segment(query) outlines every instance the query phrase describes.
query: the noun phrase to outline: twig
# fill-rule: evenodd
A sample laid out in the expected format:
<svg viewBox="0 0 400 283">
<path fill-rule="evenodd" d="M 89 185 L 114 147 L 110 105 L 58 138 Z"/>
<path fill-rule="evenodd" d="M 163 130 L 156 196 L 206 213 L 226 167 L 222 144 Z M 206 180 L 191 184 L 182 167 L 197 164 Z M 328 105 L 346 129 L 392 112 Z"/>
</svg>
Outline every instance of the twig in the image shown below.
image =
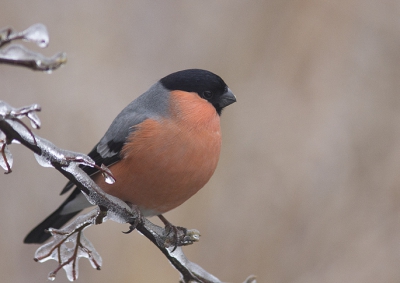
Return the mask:
<svg viewBox="0 0 400 283">
<path fill-rule="evenodd" d="M 39 53 L 30 50 L 19 44 L 10 44 L 12 41 L 21 40 L 33 42 L 42 48 L 47 47 L 49 40 L 47 29 L 43 24 L 36 24 L 21 32 L 15 32 L 10 28 L 6 28 L 0 31 L 0 64 L 6 64 L 26 67 L 34 70 L 50 72 L 58 68 L 66 63 L 66 55 L 63 51 L 51 57 L 46 57 Z"/>
</svg>

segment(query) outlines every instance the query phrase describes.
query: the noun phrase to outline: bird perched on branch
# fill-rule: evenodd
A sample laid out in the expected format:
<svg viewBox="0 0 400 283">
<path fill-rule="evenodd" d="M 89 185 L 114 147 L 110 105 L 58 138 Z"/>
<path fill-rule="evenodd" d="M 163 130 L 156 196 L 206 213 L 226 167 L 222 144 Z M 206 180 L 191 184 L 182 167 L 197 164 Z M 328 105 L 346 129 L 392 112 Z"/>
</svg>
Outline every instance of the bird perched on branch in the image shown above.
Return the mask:
<svg viewBox="0 0 400 283">
<path fill-rule="evenodd" d="M 105 134 L 89 155 L 98 165 L 104 164 L 110 169 L 117 182 L 108 185 L 96 168 L 86 166 L 82 169 L 107 193 L 136 206 L 144 217 L 158 216 L 165 221 L 162 214 L 180 205 L 192 196 L 208 182 L 215 170 L 219 159 L 221 143 L 220 116 L 223 109 L 237 100 L 222 78 L 208 71 L 199 69 L 189 69 L 170 74 L 157 82 L 151 88 L 129 104 L 114 120 Z M 79 188 L 75 188 L 61 206 L 28 234 L 24 240 L 25 243 L 42 243 L 51 236 L 44 231 L 50 227 L 58 229 L 85 208 L 91 206 Z M 60 193 L 63 194 L 73 188 L 73 184 L 69 182 Z"/>
</svg>

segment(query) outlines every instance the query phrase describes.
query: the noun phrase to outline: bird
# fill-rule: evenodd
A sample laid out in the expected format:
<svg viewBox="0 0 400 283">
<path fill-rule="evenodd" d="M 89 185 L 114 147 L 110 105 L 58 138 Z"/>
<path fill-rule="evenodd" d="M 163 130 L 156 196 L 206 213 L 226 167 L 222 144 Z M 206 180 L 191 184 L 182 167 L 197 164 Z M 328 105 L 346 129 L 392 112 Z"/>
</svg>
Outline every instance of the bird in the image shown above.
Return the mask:
<svg viewBox="0 0 400 283">
<path fill-rule="evenodd" d="M 179 206 L 191 197 L 207 183 L 216 169 L 221 149 L 221 136 L 220 117 L 223 109 L 236 101 L 236 97 L 221 77 L 209 71 L 200 69 L 186 69 L 169 74 L 155 83 L 145 92 L 130 103 L 117 115 L 104 135 L 88 155 L 100 167 L 103 163 L 111 171 L 116 181 L 112 184 L 107 183 L 98 168 L 86 166 L 80 166 L 95 182 L 105 192 L 135 206 L 144 217 L 158 216 L 166 224 L 163 214 Z M 52 228 L 59 229 L 85 208 L 92 206 L 81 192 L 72 182 L 67 182 L 60 195 L 72 190 L 72 192 L 58 208 L 25 237 L 24 243 L 43 243 L 52 236 L 46 229 Z"/>
</svg>

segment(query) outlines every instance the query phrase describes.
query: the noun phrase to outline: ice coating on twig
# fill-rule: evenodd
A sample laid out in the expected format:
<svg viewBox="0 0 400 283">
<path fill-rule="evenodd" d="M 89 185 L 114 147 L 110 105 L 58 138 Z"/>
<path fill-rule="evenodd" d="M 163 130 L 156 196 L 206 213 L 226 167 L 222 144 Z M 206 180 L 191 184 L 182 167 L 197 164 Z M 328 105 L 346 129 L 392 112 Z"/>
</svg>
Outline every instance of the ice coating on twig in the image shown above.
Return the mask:
<svg viewBox="0 0 400 283">
<path fill-rule="evenodd" d="M 8 63 L 8 64 L 24 66 L 30 68 L 34 70 L 47 71 L 51 71 L 58 68 L 66 63 L 66 54 L 62 52 L 55 55 L 51 57 L 47 57 L 39 53 L 29 50 L 23 46 L 18 44 L 14 44 L 0 50 L 0 63 Z"/>
<path fill-rule="evenodd" d="M 8 114 L 10 114 L 13 109 L 9 104 L 3 101 L 0 101 L 0 115 L 4 117 Z"/>
<path fill-rule="evenodd" d="M 40 120 L 36 114 L 42 108 L 37 104 L 35 104 L 19 108 L 14 108 L 4 101 L 0 101 L 0 118 L 6 119 L 8 125 L 9 125 L 20 135 L 22 139 L 36 146 L 40 149 L 40 153 L 35 153 L 35 157 L 39 164 L 45 167 L 54 167 L 53 164 L 58 164 L 62 167 L 67 167 L 71 164 L 79 169 L 78 165 L 82 165 L 94 167 L 97 166 L 93 160 L 88 156 L 83 154 L 60 149 L 48 140 L 42 138 L 36 137 L 32 132 L 20 119 L 27 117 L 34 128 L 39 128 L 41 124 Z M 110 182 L 115 181 L 110 170 L 107 167 L 103 166 L 98 168 Z M 5 134 L 0 131 L 0 145 L 1 145 L 6 143 Z M 77 175 L 82 175 L 82 172 L 76 172 Z M 87 179 L 93 182 L 90 178 L 86 175 Z"/>
<path fill-rule="evenodd" d="M 66 63 L 66 55 L 63 51 L 51 57 L 46 57 L 39 53 L 30 50 L 19 44 L 12 44 L 3 48 L 2 47 L 16 40 L 22 40 L 36 43 L 41 48 L 47 47 L 49 40 L 47 29 L 44 25 L 39 23 L 33 25 L 21 32 L 14 32 L 11 28 L 7 28 L 0 31 L 0 63 L 2 63 L 27 67 L 33 70 L 45 71 L 50 72 Z"/>
<path fill-rule="evenodd" d="M 25 135 L 29 137 L 30 141 L 35 143 L 36 141 L 32 133 L 20 120 L 20 119 L 24 117 L 28 117 L 32 123 L 33 120 L 35 125 L 37 127 L 41 126 L 40 125 L 40 121 L 35 112 L 40 110 L 40 105 L 36 104 L 30 106 L 19 108 L 15 108 L 11 107 L 7 102 L 0 101 L 0 118 L 8 118 L 9 125 L 18 130 Z M 6 144 L 12 142 L 12 140 L 7 140 L 4 132 L 0 131 L 0 165 L 5 171 L 5 173 L 10 173 L 13 163 L 13 158 L 11 152 Z"/>
<path fill-rule="evenodd" d="M 86 197 L 91 204 L 106 207 L 107 209 L 107 218 L 119 223 L 127 223 L 132 222 L 135 215 L 130 207 L 126 203 L 121 200 L 102 191 L 92 179 L 86 175 L 82 169 L 74 163 L 70 163 L 69 166 L 63 167 L 62 170 L 68 172 L 85 188 L 88 190 L 83 190 L 82 192 Z"/>
<path fill-rule="evenodd" d="M 10 114 L 15 116 L 15 117 L 20 119 L 24 117 L 25 116 L 29 119 L 33 128 L 38 129 L 40 128 L 41 124 L 41 122 L 39 118 L 36 113 L 36 112 L 41 111 L 41 107 L 37 103 L 32 105 L 20 108 L 14 108 L 10 113 Z"/>
<path fill-rule="evenodd" d="M 49 37 L 46 26 L 40 23 L 31 26 L 27 29 L 20 33 L 18 35 L 22 36 L 24 40 L 29 41 L 36 43 L 39 47 L 43 48 L 48 46 L 49 41 Z"/>
<path fill-rule="evenodd" d="M 0 147 L 1 151 L 0 158 L 0 166 L 4 169 L 6 174 L 9 173 L 11 173 L 11 169 L 13 164 L 13 158 L 11 152 L 8 148 L 7 144 L 0 139 Z M 1 137 L 1 133 L 0 131 L 0 135 Z"/>
<path fill-rule="evenodd" d="M 40 128 L 41 124 L 40 120 L 36 113 L 32 112 L 29 112 L 27 115 L 28 118 L 30 119 L 31 125 L 33 128 L 38 129 Z"/>
<path fill-rule="evenodd" d="M 0 101 L 0 116 L 11 119 L 11 120 L 18 121 L 15 119 L 21 119 L 25 117 L 26 117 L 30 120 L 32 127 L 36 128 L 40 128 L 41 123 L 39 118 L 36 114 L 36 112 L 41 111 L 41 109 L 40 105 L 36 104 L 19 108 L 16 108 L 12 107 L 7 103 L 3 101 Z"/>
<path fill-rule="evenodd" d="M 185 267 L 192 272 L 194 276 L 204 279 L 210 282 L 221 282 L 218 278 L 213 275 L 209 273 L 200 266 L 197 264 L 188 260 L 187 259 L 183 252 L 181 247 L 179 247 L 173 252 L 172 256 L 177 259 L 178 262 L 184 263 Z M 184 278 L 180 279 L 183 280 L 183 279 Z M 188 281 L 183 281 L 186 282 Z"/>
<path fill-rule="evenodd" d="M 256 281 L 256 277 L 255 275 L 251 275 L 249 276 L 245 279 L 244 283 L 257 283 Z"/>
<path fill-rule="evenodd" d="M 8 43 L 14 40 L 22 39 L 23 40 L 36 43 L 39 47 L 43 48 L 48 46 L 49 41 L 49 37 L 46 26 L 40 23 L 38 23 L 29 27 L 25 30 L 21 32 L 14 32 L 10 27 L 0 31 L 0 46 Z"/>
<path fill-rule="evenodd" d="M 50 280 L 54 280 L 56 275 L 59 270 L 64 269 L 69 280 L 73 281 L 77 279 L 79 274 L 79 258 L 87 258 L 90 262 L 93 268 L 100 270 L 102 263 L 102 258 L 88 239 L 84 236 L 83 231 L 88 227 L 94 224 L 99 214 L 99 210 L 95 209 L 89 213 L 78 217 L 69 225 L 61 229 L 56 229 L 50 228 L 49 231 L 53 236 L 52 241 L 41 246 L 35 253 L 35 260 L 39 262 L 44 262 L 48 260 L 54 260 L 58 262 L 58 267 L 49 274 L 48 279 Z M 72 247 L 66 245 L 68 243 L 72 243 Z"/>
</svg>

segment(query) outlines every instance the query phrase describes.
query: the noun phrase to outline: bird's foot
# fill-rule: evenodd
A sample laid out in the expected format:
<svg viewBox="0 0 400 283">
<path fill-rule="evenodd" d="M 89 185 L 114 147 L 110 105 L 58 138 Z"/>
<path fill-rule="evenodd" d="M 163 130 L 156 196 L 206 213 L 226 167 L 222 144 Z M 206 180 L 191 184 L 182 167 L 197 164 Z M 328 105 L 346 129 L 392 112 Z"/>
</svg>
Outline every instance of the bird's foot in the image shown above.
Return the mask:
<svg viewBox="0 0 400 283">
<path fill-rule="evenodd" d="M 142 220 L 143 216 L 141 212 L 137 206 L 133 204 L 129 203 L 127 203 L 131 208 L 131 209 L 135 211 L 137 215 L 138 216 L 134 218 L 133 222 L 130 222 L 129 230 L 125 232 L 123 231 L 124 234 L 128 234 L 134 231 L 138 225 Z"/>
<path fill-rule="evenodd" d="M 158 215 L 159 219 L 162 221 L 165 226 L 165 233 L 166 239 L 164 245 L 167 247 L 173 247 L 172 252 L 174 252 L 178 246 L 189 245 L 200 240 L 200 233 L 198 230 L 192 229 L 189 230 L 183 227 L 173 225 L 162 215 Z"/>
</svg>

